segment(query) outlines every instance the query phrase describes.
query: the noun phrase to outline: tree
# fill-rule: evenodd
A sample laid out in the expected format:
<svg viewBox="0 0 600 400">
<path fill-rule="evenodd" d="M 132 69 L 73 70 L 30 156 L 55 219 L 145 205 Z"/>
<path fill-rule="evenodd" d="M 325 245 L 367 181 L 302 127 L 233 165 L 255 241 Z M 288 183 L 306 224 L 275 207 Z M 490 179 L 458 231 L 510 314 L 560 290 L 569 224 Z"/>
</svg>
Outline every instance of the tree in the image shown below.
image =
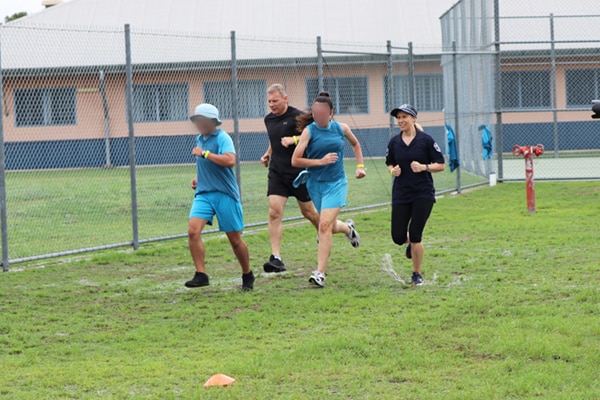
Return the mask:
<svg viewBox="0 0 600 400">
<path fill-rule="evenodd" d="M 14 14 L 11 16 L 5 16 L 4 20 L 6 24 L 10 22 L 26 16 L 27 16 L 27 12 L 23 12 L 18 12 Z"/>
</svg>

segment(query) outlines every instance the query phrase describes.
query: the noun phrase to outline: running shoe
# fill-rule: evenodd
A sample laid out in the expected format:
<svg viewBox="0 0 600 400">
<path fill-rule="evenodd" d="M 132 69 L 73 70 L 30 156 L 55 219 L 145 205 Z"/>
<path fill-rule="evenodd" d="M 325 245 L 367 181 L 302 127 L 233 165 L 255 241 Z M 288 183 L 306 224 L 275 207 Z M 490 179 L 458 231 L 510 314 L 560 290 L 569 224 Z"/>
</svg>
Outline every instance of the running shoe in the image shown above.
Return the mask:
<svg viewBox="0 0 600 400">
<path fill-rule="evenodd" d="M 424 281 L 422 275 L 418 273 L 414 272 L 413 273 L 411 279 L 411 285 L 415 286 L 419 286 L 423 285 Z"/>
<path fill-rule="evenodd" d="M 274 256 L 276 255 L 271 255 L 269 261 L 264 264 L 263 267 L 264 271 L 268 273 L 278 273 L 286 271 L 285 265 L 284 264 L 280 257 Z"/>
<path fill-rule="evenodd" d="M 185 282 L 185 286 L 189 288 L 194 288 L 198 287 L 207 286 L 209 285 L 209 278 L 207 274 L 205 273 L 200 272 L 196 272 L 192 280 Z"/>
<path fill-rule="evenodd" d="M 253 290 L 253 286 L 255 281 L 255 277 L 252 271 L 250 271 L 250 272 L 246 274 L 242 274 L 242 290 L 247 291 Z"/>
<path fill-rule="evenodd" d="M 325 275 L 321 272 L 317 270 L 315 270 L 309 279 L 309 282 L 321 288 L 325 286 Z"/>
<path fill-rule="evenodd" d="M 356 229 L 355 223 L 352 219 L 348 219 L 346 222 L 350 230 L 349 234 L 345 235 L 350 243 L 354 248 L 358 248 L 360 244 L 360 236 Z"/>
</svg>

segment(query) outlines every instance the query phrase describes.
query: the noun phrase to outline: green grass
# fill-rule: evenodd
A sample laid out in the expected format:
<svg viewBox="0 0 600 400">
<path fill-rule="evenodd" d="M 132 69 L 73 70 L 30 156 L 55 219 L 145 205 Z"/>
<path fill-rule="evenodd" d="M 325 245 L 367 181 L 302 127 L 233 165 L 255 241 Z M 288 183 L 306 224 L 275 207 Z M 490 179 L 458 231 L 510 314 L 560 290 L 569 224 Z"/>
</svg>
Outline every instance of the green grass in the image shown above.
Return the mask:
<svg viewBox="0 0 600 400">
<path fill-rule="evenodd" d="M 9 255 L 10 259 L 132 241 L 131 199 L 129 170 L 125 168 L 111 169 L 96 169 L 13 172 L 7 173 L 7 201 L 9 236 Z M 193 195 L 189 183 L 195 172 L 194 165 L 165 167 L 142 167 L 137 169 L 137 190 L 140 240 L 180 234 L 187 232 L 187 220 Z M 268 213 L 266 194 L 267 180 L 267 170 L 259 163 L 243 163 L 241 169 L 245 219 L 248 224 L 266 221 Z M 387 202 L 390 197 L 390 180 L 382 159 L 367 159 L 368 177 L 363 180 L 350 179 L 349 203 L 351 207 Z M 455 175 L 446 172 L 436 176 L 438 191 L 455 186 Z M 480 181 L 480 177 L 463 173 L 463 179 L 467 184 Z M 290 207 L 286 217 L 299 215 L 298 207 Z M 354 162 L 349 159 L 346 163 L 350 177 L 354 172 Z"/>
<path fill-rule="evenodd" d="M 352 249 L 343 237 L 335 237 L 326 289 L 311 289 L 306 280 L 316 261 L 315 231 L 305 223 L 286 227 L 283 249 L 289 272 L 278 277 L 259 273 L 254 293 L 239 292 L 240 272 L 226 241 L 215 234 L 207 240 L 211 286 L 190 291 L 182 285 L 193 273 L 185 239 L 148 244 L 137 251 L 122 249 L 19 265 L 0 277 L 0 397 L 9 399 L 76 398 L 329 399 L 600 399 L 600 304 L 598 207 L 600 196 L 598 183 L 537 183 L 538 214 L 527 214 L 523 183 L 503 184 L 441 199 L 436 205 L 425 232 L 426 258 L 424 268 L 426 286 L 406 289 L 382 270 L 391 256 L 395 270 L 406 279 L 410 274 L 410 264 L 389 237 L 389 209 L 352 214 L 364 239 L 359 249 Z M 266 231 L 246 232 L 254 272 L 258 272 L 270 248 Z M 216 372 L 231 375 L 238 381 L 228 388 L 202 388 L 203 383 Z"/>
</svg>

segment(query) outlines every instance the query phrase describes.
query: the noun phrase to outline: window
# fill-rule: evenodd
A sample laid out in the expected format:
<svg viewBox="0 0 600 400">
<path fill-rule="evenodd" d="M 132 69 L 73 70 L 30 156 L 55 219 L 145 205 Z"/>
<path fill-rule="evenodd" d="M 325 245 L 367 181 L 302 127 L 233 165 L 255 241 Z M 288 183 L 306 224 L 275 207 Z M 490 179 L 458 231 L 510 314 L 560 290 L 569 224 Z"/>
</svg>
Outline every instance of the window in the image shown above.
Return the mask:
<svg viewBox="0 0 600 400">
<path fill-rule="evenodd" d="M 415 75 L 415 106 L 418 111 L 443 111 L 443 99 L 444 95 L 443 84 L 443 74 L 436 74 L 434 75 Z M 384 101 L 387 111 L 391 111 L 393 107 L 410 102 L 410 98 L 409 75 L 393 75 L 393 100 L 390 104 L 387 97 L 388 77 L 384 76 Z"/>
<path fill-rule="evenodd" d="M 336 114 L 360 114 L 369 112 L 368 91 L 368 81 L 367 77 L 325 77 L 323 81 L 325 91 L 329 92 L 334 105 Z M 306 78 L 306 89 L 307 105 L 310 106 L 312 101 L 318 94 L 318 78 Z"/>
<path fill-rule="evenodd" d="M 502 104 L 503 108 L 546 108 L 551 107 L 551 96 L 550 71 L 507 71 L 502 73 L 501 77 L 502 81 Z"/>
<path fill-rule="evenodd" d="M 570 70 L 566 70 L 566 85 L 567 107 L 584 107 L 589 108 L 592 100 L 600 98 L 600 71 L 597 69 L 574 69 Z"/>
<path fill-rule="evenodd" d="M 266 95 L 266 80 L 238 80 L 238 112 L 239 118 L 263 118 L 266 114 L 266 106 L 267 102 Z M 203 83 L 204 101 L 214 105 L 219 109 L 221 118 L 226 119 L 233 119 L 232 98 L 232 81 L 212 81 Z"/>
<path fill-rule="evenodd" d="M 15 103 L 15 122 L 17 127 L 32 126 L 76 125 L 76 87 L 60 87 L 58 88 L 44 88 L 22 89 L 15 89 L 14 93 Z"/>
<path fill-rule="evenodd" d="M 133 85 L 133 108 L 134 122 L 148 122 L 179 121 L 185 120 L 189 117 L 188 94 L 188 83 L 162 83 L 160 84 L 143 84 Z"/>
</svg>

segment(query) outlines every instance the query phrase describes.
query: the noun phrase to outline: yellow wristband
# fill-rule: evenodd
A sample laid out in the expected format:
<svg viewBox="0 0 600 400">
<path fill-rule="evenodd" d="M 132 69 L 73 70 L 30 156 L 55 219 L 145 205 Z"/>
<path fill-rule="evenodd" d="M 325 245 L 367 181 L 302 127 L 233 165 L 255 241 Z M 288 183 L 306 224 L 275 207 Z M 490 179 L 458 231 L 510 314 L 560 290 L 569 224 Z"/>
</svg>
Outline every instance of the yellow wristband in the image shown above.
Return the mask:
<svg viewBox="0 0 600 400">
<path fill-rule="evenodd" d="M 391 173 L 389 174 L 393 175 L 393 169 L 392 169 L 388 171 Z"/>
<path fill-rule="evenodd" d="M 210 153 L 210 152 L 209 150 L 205 150 L 204 153 L 204 158 L 207 159 L 208 159 L 208 157 Z"/>
<path fill-rule="evenodd" d="M 294 135 L 293 137 L 294 145 L 298 145 L 298 140 L 297 136 Z"/>
<path fill-rule="evenodd" d="M 365 167 L 364 164 L 357 164 L 357 168 L 364 168 Z"/>
</svg>

